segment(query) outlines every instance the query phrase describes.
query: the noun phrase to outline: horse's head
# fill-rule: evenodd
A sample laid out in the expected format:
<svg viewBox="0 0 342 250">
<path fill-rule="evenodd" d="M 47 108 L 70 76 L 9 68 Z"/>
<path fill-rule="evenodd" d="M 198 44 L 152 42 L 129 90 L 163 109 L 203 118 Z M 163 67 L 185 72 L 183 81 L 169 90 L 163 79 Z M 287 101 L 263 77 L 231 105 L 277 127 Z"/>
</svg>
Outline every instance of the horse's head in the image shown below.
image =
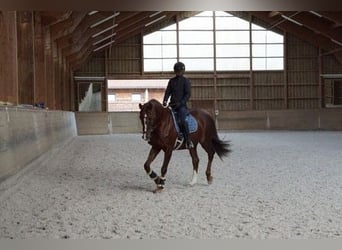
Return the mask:
<svg viewBox="0 0 342 250">
<path fill-rule="evenodd" d="M 143 139 L 149 141 L 151 137 L 151 134 L 155 129 L 158 125 L 160 120 L 159 119 L 158 114 L 160 114 L 160 110 L 163 109 L 162 105 L 157 101 L 153 99 L 148 102 L 144 104 L 139 104 L 140 112 L 140 116 L 139 116 L 142 126 Z"/>
</svg>

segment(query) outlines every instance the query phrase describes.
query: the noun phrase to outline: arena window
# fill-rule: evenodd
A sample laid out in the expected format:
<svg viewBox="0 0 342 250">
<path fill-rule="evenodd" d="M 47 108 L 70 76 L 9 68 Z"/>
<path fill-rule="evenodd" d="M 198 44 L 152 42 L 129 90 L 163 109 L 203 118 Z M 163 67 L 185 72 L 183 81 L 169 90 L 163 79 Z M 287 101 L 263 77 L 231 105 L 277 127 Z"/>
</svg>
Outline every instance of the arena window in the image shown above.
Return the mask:
<svg viewBox="0 0 342 250">
<path fill-rule="evenodd" d="M 199 14 L 179 22 L 178 27 L 174 24 L 158 31 L 148 34 L 143 37 L 144 65 L 144 72 L 171 72 L 175 61 L 181 61 L 185 63 L 188 71 L 232 71 L 255 70 L 284 70 L 284 43 L 282 35 L 264 28 L 238 17 L 232 15 L 223 11 L 206 11 Z"/>
</svg>

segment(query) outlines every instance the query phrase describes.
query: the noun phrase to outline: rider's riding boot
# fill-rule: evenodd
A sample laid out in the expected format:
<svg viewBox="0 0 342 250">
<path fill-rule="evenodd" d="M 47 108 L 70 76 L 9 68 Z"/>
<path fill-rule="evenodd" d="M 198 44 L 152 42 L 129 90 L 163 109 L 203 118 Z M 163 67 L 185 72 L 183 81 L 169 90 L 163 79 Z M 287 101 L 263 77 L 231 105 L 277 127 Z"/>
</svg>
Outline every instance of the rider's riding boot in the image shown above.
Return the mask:
<svg viewBox="0 0 342 250">
<path fill-rule="evenodd" d="M 185 121 L 185 123 L 183 127 L 183 132 L 186 144 L 186 147 L 189 148 L 193 148 L 194 146 L 190 138 L 190 134 L 189 132 L 188 125 Z"/>
</svg>

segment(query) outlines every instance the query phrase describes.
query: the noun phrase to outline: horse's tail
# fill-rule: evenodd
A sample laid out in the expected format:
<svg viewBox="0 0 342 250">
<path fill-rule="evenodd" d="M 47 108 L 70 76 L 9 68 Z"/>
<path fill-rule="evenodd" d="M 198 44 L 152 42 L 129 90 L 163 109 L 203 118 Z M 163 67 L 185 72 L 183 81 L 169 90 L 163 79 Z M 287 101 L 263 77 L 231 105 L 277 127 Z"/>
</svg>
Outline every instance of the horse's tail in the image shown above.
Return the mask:
<svg viewBox="0 0 342 250">
<path fill-rule="evenodd" d="M 228 155 L 231 151 L 229 141 L 224 141 L 219 138 L 215 122 L 212 116 L 208 115 L 208 129 L 211 130 L 211 135 L 212 139 L 211 140 L 212 147 L 215 152 L 220 158 L 222 161 L 222 158 L 228 156 Z"/>
<path fill-rule="evenodd" d="M 222 161 L 222 158 L 228 156 L 228 155 L 231 151 L 229 141 L 224 141 L 219 138 L 216 127 L 215 122 L 213 118 L 209 113 L 204 111 L 205 110 L 201 110 L 197 116 L 202 118 L 202 123 L 206 124 L 205 128 L 204 128 L 206 135 L 208 146 L 211 148 L 208 150 L 213 150 L 220 158 Z"/>
<path fill-rule="evenodd" d="M 214 149 L 214 150 L 220 158 L 222 161 L 222 157 L 224 157 L 228 156 L 229 152 L 231 152 L 231 150 L 229 148 L 230 145 L 228 141 L 224 141 L 220 140 L 217 134 L 216 134 L 212 140 L 212 145 Z"/>
</svg>

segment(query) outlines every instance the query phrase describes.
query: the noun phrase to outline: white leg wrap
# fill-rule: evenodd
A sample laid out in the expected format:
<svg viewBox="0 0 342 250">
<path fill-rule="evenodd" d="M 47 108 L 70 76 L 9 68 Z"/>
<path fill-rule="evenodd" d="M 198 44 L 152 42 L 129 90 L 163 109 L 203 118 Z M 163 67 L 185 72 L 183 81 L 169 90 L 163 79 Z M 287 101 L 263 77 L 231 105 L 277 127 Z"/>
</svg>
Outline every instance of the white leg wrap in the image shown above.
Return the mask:
<svg viewBox="0 0 342 250">
<path fill-rule="evenodd" d="M 193 176 L 191 182 L 189 184 L 192 186 L 196 184 L 197 182 L 197 172 L 195 171 L 193 171 Z"/>
</svg>

